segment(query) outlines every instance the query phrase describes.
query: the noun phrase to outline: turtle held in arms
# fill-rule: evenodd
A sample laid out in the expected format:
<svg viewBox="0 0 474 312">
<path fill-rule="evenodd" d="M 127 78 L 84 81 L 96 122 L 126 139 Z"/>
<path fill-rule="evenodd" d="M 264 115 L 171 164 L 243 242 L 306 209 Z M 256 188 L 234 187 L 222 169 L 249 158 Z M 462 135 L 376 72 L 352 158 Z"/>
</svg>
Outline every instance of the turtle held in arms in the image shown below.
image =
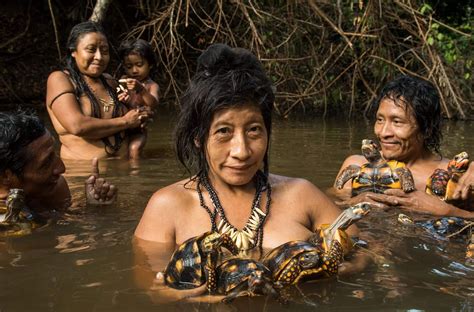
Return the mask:
<svg viewBox="0 0 474 312">
<path fill-rule="evenodd" d="M 449 163 L 446 170 L 442 169 L 436 169 L 432 175 L 428 179 L 427 184 L 425 189 L 426 193 L 438 196 L 441 200 L 449 202 L 452 201 L 452 197 L 457 185 L 460 178 L 466 171 L 469 166 L 469 156 L 467 152 L 461 152 L 454 157 Z"/>
<path fill-rule="evenodd" d="M 335 184 L 338 189 L 342 189 L 345 183 L 352 179 L 352 197 L 364 192 L 383 193 L 386 189 L 393 188 L 401 189 L 406 193 L 414 190 L 415 186 L 413 177 L 410 171 L 403 162 L 392 160 L 388 161 L 384 160 L 380 152 L 380 147 L 375 141 L 368 139 L 363 139 L 361 150 L 364 156 L 369 162 L 361 166 L 355 165 L 350 165 L 344 169 L 337 178 Z"/>
<path fill-rule="evenodd" d="M 207 287 L 209 292 L 214 292 L 216 288 L 216 279 L 215 272 L 220 252 L 222 246 L 228 249 L 234 255 L 238 254 L 238 249 L 228 235 L 210 231 L 196 237 L 191 238 L 181 244 L 173 254 L 169 263 L 164 271 L 165 279 L 165 283 L 172 288 L 181 289 L 189 289 L 198 287 L 202 285 L 207 281 Z"/>
<path fill-rule="evenodd" d="M 263 264 L 271 270 L 275 287 L 279 288 L 298 283 L 303 280 L 317 279 L 321 277 L 329 277 L 337 274 L 339 265 L 343 260 L 345 251 L 351 249 L 347 246 L 353 247 L 347 242 L 343 240 L 351 241 L 343 229 L 347 229 L 350 225 L 359 220 L 370 211 L 370 204 L 366 203 L 359 203 L 343 211 L 339 217 L 329 226 L 324 229 L 318 231 L 307 241 L 290 241 L 275 248 L 266 255 L 263 260 Z"/>
<path fill-rule="evenodd" d="M 25 201 L 24 189 L 11 189 L 6 200 L 6 209 L 1 209 L 5 211 L 0 211 L 0 236 L 6 237 L 11 236 L 18 236 L 28 234 L 30 234 L 34 228 L 41 226 L 41 224 L 37 223 L 33 215 L 26 206 Z"/>
<path fill-rule="evenodd" d="M 227 295 L 222 301 L 228 303 L 238 297 L 245 296 L 269 295 L 275 298 L 280 298 L 279 292 L 274 287 L 271 273 L 269 269 L 260 262 L 250 259 L 233 258 L 226 261 L 219 265 L 216 270 L 217 284 L 217 288 L 216 290 L 218 294 Z"/>
</svg>

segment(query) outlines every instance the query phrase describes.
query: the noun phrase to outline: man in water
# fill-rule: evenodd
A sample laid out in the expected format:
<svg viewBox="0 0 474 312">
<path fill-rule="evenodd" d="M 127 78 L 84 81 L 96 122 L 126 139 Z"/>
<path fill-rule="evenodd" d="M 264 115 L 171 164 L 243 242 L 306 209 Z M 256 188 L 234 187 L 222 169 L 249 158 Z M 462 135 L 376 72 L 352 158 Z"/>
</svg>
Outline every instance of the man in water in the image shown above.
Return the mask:
<svg viewBox="0 0 474 312">
<path fill-rule="evenodd" d="M 35 214 L 46 216 L 55 211 L 63 211 L 71 205 L 71 196 L 68 185 L 62 174 L 66 171 L 63 162 L 57 154 L 54 147 L 54 139 L 36 114 L 18 110 L 17 112 L 7 113 L 0 113 L 0 172 L 1 176 L 0 193 L 0 200 L 5 200 L 10 190 L 15 188 L 24 189 L 26 206 Z M 87 202 L 91 204 L 109 204 L 115 201 L 117 193 L 117 188 L 99 177 L 98 162 L 96 158 L 92 162 L 92 172 L 85 185 L 86 189 Z"/>
<path fill-rule="evenodd" d="M 364 201 L 368 201 L 380 207 L 395 206 L 410 210 L 444 216 L 474 217 L 474 212 L 464 210 L 442 201 L 436 197 L 425 193 L 426 182 L 435 169 L 446 169 L 449 159 L 443 158 L 440 153 L 440 142 L 442 137 L 441 126 L 441 109 L 438 92 L 430 82 L 409 76 L 400 76 L 387 84 L 381 91 L 378 97 L 373 103 L 373 111 L 375 116 L 374 132 L 380 144 L 383 157 L 387 160 L 397 160 L 405 163 L 413 174 L 416 190 L 407 194 L 398 189 L 391 189 L 382 194 L 366 192 L 345 200 L 343 204 L 352 204 Z M 471 162 L 468 172 L 464 175 L 454 193 L 454 198 L 466 200 L 473 195 L 471 185 L 474 185 L 474 166 Z M 350 164 L 361 165 L 368 161 L 361 155 L 352 155 L 347 158 L 342 165 L 339 173 Z M 347 198 L 350 193 L 351 183 L 346 183 L 344 189 L 335 192 Z"/>
</svg>

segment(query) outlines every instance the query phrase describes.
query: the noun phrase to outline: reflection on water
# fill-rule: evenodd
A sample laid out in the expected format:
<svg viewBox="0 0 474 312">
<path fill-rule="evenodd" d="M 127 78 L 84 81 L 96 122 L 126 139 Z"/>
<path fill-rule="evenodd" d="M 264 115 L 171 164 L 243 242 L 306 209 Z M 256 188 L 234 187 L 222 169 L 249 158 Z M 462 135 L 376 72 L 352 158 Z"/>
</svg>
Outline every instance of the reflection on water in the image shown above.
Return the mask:
<svg viewBox="0 0 474 312">
<path fill-rule="evenodd" d="M 151 311 L 204 310 L 227 311 L 272 311 L 357 310 L 383 310 L 396 311 L 412 309 L 433 310 L 469 311 L 474 310 L 474 268 L 464 265 L 465 244 L 461 242 L 435 239 L 423 229 L 405 226 L 396 222 L 399 211 L 373 212 L 358 225 L 372 240 L 370 249 L 361 251 L 371 254 L 376 261 L 360 274 L 305 284 L 289 290 L 292 299 L 289 306 L 282 306 L 270 298 L 241 298 L 230 304 L 180 303 L 158 306 L 152 304 L 146 292 L 136 286 L 133 275 L 135 268 L 134 255 L 131 238 L 148 199 L 155 190 L 182 178 L 185 173 L 174 158 L 171 136 L 174 118 L 167 115 L 158 117 L 150 132 L 146 153 L 148 158 L 133 164 L 118 160 L 100 161 L 100 172 L 119 187 L 119 200 L 115 207 L 85 207 L 83 184 L 90 171 L 90 162 L 68 162 L 66 177 L 73 193 L 74 207 L 57 225 L 42 229 L 33 235 L 0 241 L 0 272 L 2 288 L 0 292 L 0 310 L 9 311 L 43 310 L 76 311 Z M 331 185 L 344 157 L 358 152 L 362 138 L 372 137 L 370 125 L 363 121 L 348 123 L 341 120 L 317 120 L 307 121 L 276 121 L 271 144 L 270 168 L 273 173 L 306 178 L 325 190 Z M 443 153 L 449 157 L 464 149 L 474 155 L 474 126 L 467 122 L 451 122 L 446 125 L 449 135 L 443 146 Z"/>
</svg>

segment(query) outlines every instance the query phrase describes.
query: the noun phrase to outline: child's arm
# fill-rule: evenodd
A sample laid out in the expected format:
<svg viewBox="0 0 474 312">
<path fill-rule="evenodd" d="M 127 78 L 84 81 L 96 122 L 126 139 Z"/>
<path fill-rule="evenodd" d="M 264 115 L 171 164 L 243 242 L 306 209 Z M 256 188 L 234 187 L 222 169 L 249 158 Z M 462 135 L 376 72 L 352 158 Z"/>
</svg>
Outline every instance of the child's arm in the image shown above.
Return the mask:
<svg viewBox="0 0 474 312">
<path fill-rule="evenodd" d="M 119 82 L 126 82 L 127 86 L 127 89 L 136 91 L 136 93 L 134 97 L 132 105 L 135 106 L 139 106 L 143 105 L 153 109 L 158 105 L 158 86 L 155 82 L 147 83 L 149 84 L 144 84 L 137 80 L 132 78 L 128 78 L 124 79 L 120 79 Z"/>
</svg>

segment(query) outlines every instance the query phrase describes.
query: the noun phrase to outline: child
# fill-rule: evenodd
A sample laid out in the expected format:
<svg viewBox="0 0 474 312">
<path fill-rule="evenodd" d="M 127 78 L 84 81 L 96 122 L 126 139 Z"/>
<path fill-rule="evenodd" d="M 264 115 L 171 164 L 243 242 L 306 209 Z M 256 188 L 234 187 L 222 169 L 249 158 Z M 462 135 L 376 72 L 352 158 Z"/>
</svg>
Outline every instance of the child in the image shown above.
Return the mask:
<svg viewBox="0 0 474 312">
<path fill-rule="evenodd" d="M 129 90 L 130 96 L 128 103 L 130 109 L 145 109 L 151 112 L 158 104 L 159 99 L 158 95 L 159 87 L 157 83 L 150 78 L 150 71 L 156 68 L 156 60 L 151 46 L 147 41 L 140 39 L 133 41 L 127 41 L 122 43 L 119 49 L 119 55 L 121 59 L 124 73 L 125 73 L 118 82 Z M 130 159 L 139 159 L 146 142 L 147 132 L 143 127 L 141 130 L 130 132 L 129 155 Z"/>
</svg>

